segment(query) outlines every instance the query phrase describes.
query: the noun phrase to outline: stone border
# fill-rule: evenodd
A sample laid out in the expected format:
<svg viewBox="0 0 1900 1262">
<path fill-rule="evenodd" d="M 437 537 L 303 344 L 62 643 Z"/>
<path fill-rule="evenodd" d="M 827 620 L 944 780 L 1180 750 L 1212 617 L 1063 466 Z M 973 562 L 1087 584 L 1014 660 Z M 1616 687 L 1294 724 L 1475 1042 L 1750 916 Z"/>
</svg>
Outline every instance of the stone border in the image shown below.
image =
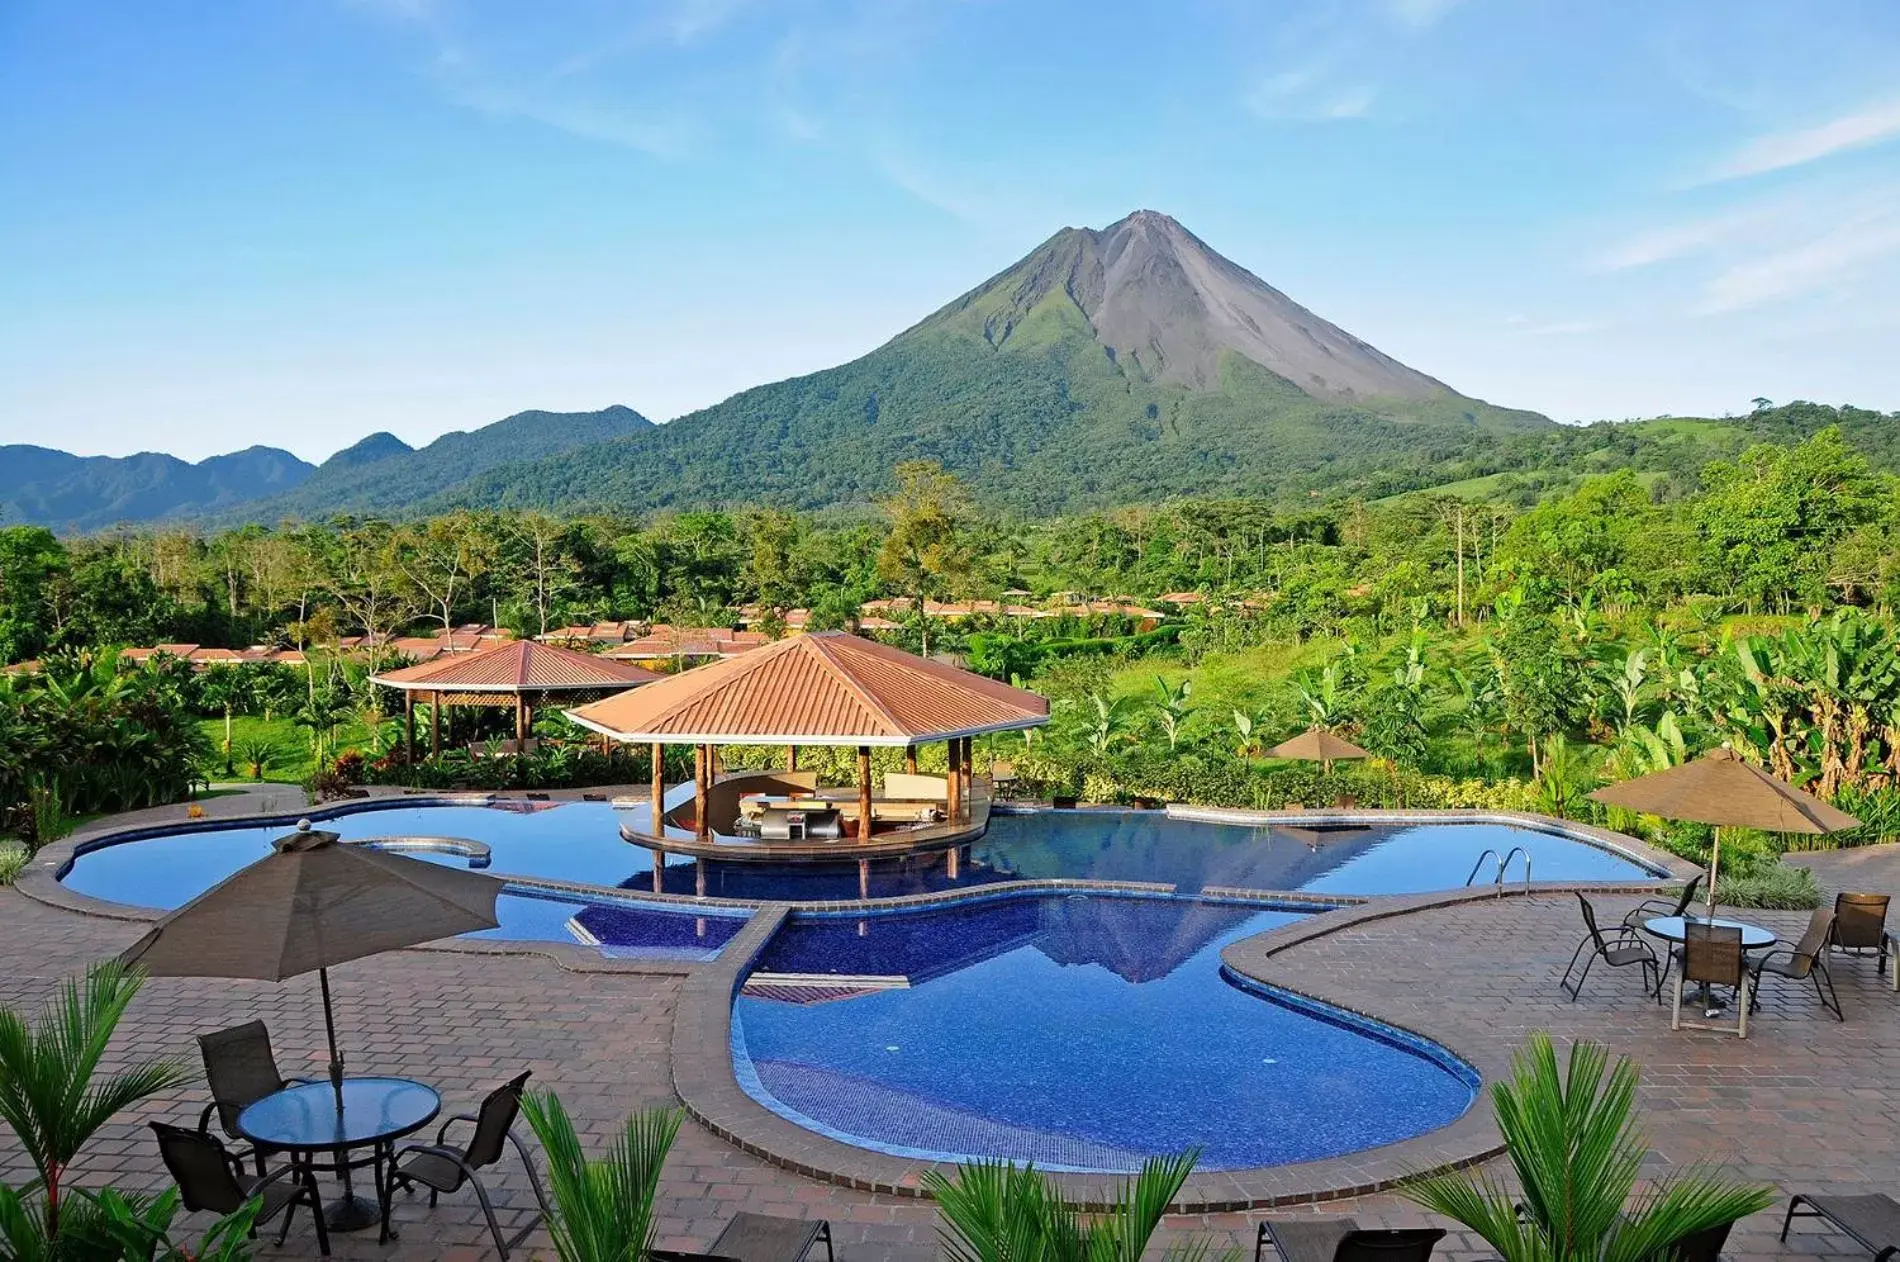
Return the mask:
<svg viewBox="0 0 1900 1262">
<path fill-rule="evenodd" d="M 1269 930 L 1229 946 L 1222 952 L 1222 964 L 1248 985 L 1321 1005 L 1434 1044 L 1471 1068 L 1479 1079 L 1478 1095 L 1464 1115 L 1443 1128 L 1391 1144 L 1329 1158 L 1276 1166 L 1195 1173 L 1169 1209 L 1182 1214 L 1234 1212 L 1327 1201 L 1372 1194 L 1424 1175 L 1476 1165 L 1502 1152 L 1502 1141 L 1486 1102 L 1486 1090 L 1509 1070 L 1505 1060 L 1467 1053 L 1459 1029 L 1402 1024 L 1329 996 L 1300 990 L 1271 959 L 1308 941 L 1378 920 L 1495 898 L 1568 893 L 1653 893 L 1653 883 L 1594 882 L 1474 889 L 1334 902 L 1328 913 Z M 867 1192 L 922 1197 L 924 1172 L 953 1173 L 954 1163 L 908 1158 L 860 1148 L 803 1128 L 756 1102 L 739 1084 L 732 1065 L 732 1006 L 743 979 L 777 928 L 797 909 L 791 904 L 769 904 L 717 959 L 691 974 L 679 997 L 671 1046 L 675 1090 L 690 1115 L 735 1147 L 802 1175 Z M 1124 1176 L 1051 1173 L 1066 1197 L 1087 1208 L 1104 1206 Z M 1312 900 L 1310 895 L 1247 891 L 1247 901 L 1291 903 Z"/>
</svg>

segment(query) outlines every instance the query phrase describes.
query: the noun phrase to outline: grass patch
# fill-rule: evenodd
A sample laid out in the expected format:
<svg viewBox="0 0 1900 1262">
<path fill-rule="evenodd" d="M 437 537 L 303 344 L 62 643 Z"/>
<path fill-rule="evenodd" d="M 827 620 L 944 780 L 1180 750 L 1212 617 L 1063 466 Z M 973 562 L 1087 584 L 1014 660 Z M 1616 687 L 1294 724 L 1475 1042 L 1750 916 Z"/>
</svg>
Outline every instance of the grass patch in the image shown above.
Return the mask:
<svg viewBox="0 0 1900 1262">
<path fill-rule="evenodd" d="M 1717 887 L 1717 905 L 1736 908 L 1792 910 L 1810 910 L 1820 905 L 1821 895 L 1812 871 L 1804 867 L 1783 862 L 1762 869 L 1751 875 L 1733 878 L 1723 875 L 1719 877 Z"/>
<path fill-rule="evenodd" d="M 310 733 L 287 717 L 265 719 L 259 716 L 239 716 L 233 719 L 231 769 L 227 773 L 223 746 L 225 727 L 223 718 L 202 720 L 200 725 L 214 750 L 201 769 L 207 779 L 222 781 L 250 781 L 252 777 L 241 756 L 248 743 L 265 740 L 275 747 L 276 756 L 261 778 L 265 782 L 301 784 L 314 772 Z M 369 731 L 353 717 L 338 728 L 336 749 L 362 748 L 369 744 Z"/>
<path fill-rule="evenodd" d="M 18 842 L 0 840 L 0 886 L 10 886 L 24 868 L 29 858 L 26 848 Z"/>
</svg>

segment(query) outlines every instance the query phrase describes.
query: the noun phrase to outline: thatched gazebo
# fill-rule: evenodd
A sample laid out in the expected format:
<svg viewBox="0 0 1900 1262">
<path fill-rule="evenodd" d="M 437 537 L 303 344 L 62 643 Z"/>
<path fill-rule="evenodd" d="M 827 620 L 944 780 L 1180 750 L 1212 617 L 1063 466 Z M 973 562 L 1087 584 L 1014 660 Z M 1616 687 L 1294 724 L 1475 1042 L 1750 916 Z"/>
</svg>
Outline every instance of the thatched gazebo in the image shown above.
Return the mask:
<svg viewBox="0 0 1900 1262">
<path fill-rule="evenodd" d="M 370 681 L 403 692 L 405 762 L 414 763 L 415 728 L 414 709 L 418 697 L 430 705 L 430 756 L 439 755 L 442 741 L 441 713 L 444 707 L 512 707 L 515 715 L 515 753 L 525 752 L 534 710 L 554 700 L 565 704 L 602 698 L 661 680 L 662 676 L 635 665 L 530 640 L 520 640 L 464 654 L 448 655 L 423 664 L 372 675 Z"/>
</svg>

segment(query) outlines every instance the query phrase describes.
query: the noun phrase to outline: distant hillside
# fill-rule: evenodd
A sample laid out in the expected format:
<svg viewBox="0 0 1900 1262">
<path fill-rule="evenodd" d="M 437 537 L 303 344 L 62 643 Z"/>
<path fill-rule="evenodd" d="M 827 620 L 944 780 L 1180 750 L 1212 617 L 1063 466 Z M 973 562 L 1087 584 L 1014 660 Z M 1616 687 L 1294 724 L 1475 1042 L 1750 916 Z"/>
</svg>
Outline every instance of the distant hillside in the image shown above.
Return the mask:
<svg viewBox="0 0 1900 1262">
<path fill-rule="evenodd" d="M 593 412 L 560 413 L 535 410 L 518 413 L 473 431 L 456 431 L 413 451 L 393 435 L 377 433 L 332 456 L 292 492 L 255 501 L 229 515 L 268 522 L 283 518 L 319 519 L 340 513 L 402 515 L 427 500 L 503 464 L 561 457 L 578 449 L 654 429 L 653 423 L 628 407 L 617 405 Z"/>
<path fill-rule="evenodd" d="M 1034 513 L 1185 495 L 1289 494 L 1341 484 L 1398 464 L 1436 463 L 1480 450 L 1499 435 L 1555 428 L 1546 418 L 1469 399 L 1330 324 L 1219 255 L 1166 215 L 1144 210 L 1104 230 L 1064 229 L 1016 264 L 858 361 L 755 389 L 654 430 L 564 457 L 498 467 L 448 491 L 430 505 L 607 505 L 629 508 L 765 502 L 801 508 L 864 501 L 887 490 L 893 465 L 906 458 L 932 458 L 959 472 L 986 500 Z"/>
<path fill-rule="evenodd" d="M 280 449 L 258 446 L 192 464 L 162 453 L 141 453 L 127 457 L 84 457 L 36 446 L 0 446 L 0 524 L 42 524 L 64 531 L 88 531 L 167 518 L 216 514 L 264 493 L 299 486 L 315 472 L 315 467 Z"/>
</svg>

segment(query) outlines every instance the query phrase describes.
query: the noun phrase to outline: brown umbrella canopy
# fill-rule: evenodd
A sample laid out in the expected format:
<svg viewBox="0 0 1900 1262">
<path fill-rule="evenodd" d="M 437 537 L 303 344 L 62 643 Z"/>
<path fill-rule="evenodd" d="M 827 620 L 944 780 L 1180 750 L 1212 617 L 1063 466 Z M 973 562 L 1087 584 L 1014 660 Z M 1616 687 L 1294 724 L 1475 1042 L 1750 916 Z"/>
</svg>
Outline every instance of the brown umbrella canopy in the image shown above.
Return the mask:
<svg viewBox="0 0 1900 1262">
<path fill-rule="evenodd" d="M 1270 749 L 1266 755 L 1275 758 L 1330 762 L 1340 760 L 1364 759 L 1371 756 L 1368 752 L 1324 729 L 1312 728 Z"/>
<path fill-rule="evenodd" d="M 1665 818 L 1782 833 L 1826 834 L 1858 826 L 1859 820 L 1819 799 L 1797 790 L 1736 756 L 1731 749 L 1714 749 L 1700 758 L 1660 772 L 1600 788 L 1588 795 L 1594 800 Z"/>
<path fill-rule="evenodd" d="M 357 846 L 337 844 L 337 834 L 311 831 L 306 826 L 275 843 L 275 853 L 243 869 L 164 918 L 120 957 L 154 975 L 247 978 L 277 981 L 401 947 L 497 926 L 495 903 L 503 883 L 495 878 Z"/>
<path fill-rule="evenodd" d="M 121 961 L 160 976 L 248 978 L 277 981 L 313 971 L 319 972 L 330 1055 L 330 1075 L 341 1110 L 343 1065 L 337 1042 L 326 968 L 393 949 L 499 925 L 494 910 L 504 883 L 494 878 L 356 846 L 339 845 L 336 833 L 312 831 L 305 820 L 296 832 L 277 841 L 272 852 L 166 916 L 121 955 Z"/>
</svg>

